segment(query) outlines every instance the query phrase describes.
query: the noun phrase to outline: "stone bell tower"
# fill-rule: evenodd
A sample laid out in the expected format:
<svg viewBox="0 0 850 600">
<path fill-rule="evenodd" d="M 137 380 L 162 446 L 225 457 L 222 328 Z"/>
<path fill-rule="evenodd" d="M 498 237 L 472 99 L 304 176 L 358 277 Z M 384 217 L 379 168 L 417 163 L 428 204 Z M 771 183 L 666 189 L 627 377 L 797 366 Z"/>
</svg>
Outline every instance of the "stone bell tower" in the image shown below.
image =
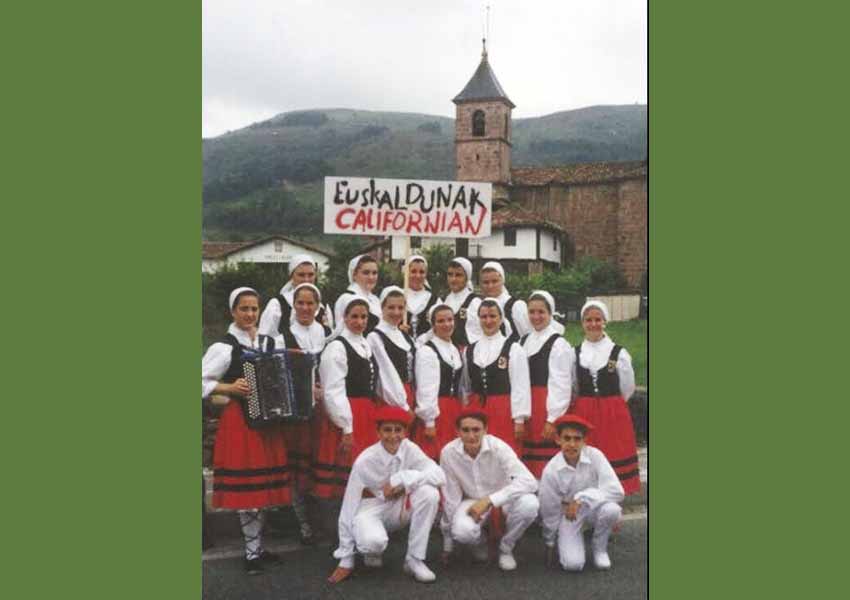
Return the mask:
<svg viewBox="0 0 850 600">
<path fill-rule="evenodd" d="M 498 185 L 494 186 L 494 199 L 507 200 L 507 190 L 504 186 L 510 183 L 511 155 L 511 111 L 515 106 L 503 90 L 489 64 L 485 38 L 480 64 L 466 86 L 453 100 L 456 106 L 455 156 L 456 160 L 456 180 L 491 182 Z"/>
</svg>

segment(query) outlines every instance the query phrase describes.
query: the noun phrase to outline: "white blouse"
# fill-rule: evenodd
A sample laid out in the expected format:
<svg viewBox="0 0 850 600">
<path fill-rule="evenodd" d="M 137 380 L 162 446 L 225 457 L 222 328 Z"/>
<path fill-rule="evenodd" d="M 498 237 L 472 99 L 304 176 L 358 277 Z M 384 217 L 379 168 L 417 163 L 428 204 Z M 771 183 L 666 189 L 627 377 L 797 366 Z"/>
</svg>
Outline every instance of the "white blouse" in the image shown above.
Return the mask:
<svg viewBox="0 0 850 600">
<path fill-rule="evenodd" d="M 303 350 L 315 353 L 321 352 L 325 344 L 325 331 L 321 324 L 315 321 L 308 326 L 304 326 L 296 320 L 291 324 L 290 329 L 298 344 Z"/>
<path fill-rule="evenodd" d="M 527 304 L 524 300 L 517 299 L 512 308 L 511 316 L 516 325 L 520 338 L 533 330 L 529 320 Z M 506 302 L 512 297 L 507 289 L 503 288 L 502 294 L 496 298 L 503 312 Z M 505 325 L 506 336 L 510 336 L 512 332 L 512 327 L 506 316 L 503 314 L 503 321 Z"/>
<path fill-rule="evenodd" d="M 611 351 L 616 344 L 605 334 L 602 339 L 596 342 L 583 341 L 580 348 L 580 360 L 581 366 L 589 370 L 594 379 L 600 369 L 606 368 Z M 635 390 L 635 377 L 630 354 L 623 347 L 619 354 L 616 367 L 619 379 L 621 394 L 627 402 Z M 573 374 L 573 382 L 578 382 L 576 371 L 574 367 Z"/>
<path fill-rule="evenodd" d="M 211 395 L 221 379 L 230 367 L 233 347 L 229 344 L 222 342 L 216 342 L 208 348 L 202 359 L 202 397 L 206 398 Z M 232 334 L 240 344 L 246 347 L 259 350 L 259 335 L 252 340 L 247 332 L 231 323 L 228 328 L 228 333 Z M 284 342 L 281 335 L 274 336 L 276 347 L 283 347 Z"/>
<path fill-rule="evenodd" d="M 409 408 L 403 383 L 387 353 L 381 336 L 373 331 L 366 338 L 378 364 L 382 398 L 388 404 L 400 407 L 406 410 Z M 396 327 L 381 319 L 376 328 L 383 332 L 397 346 L 406 351 L 410 351 L 410 345 L 404 337 L 403 333 Z"/>
<path fill-rule="evenodd" d="M 425 423 L 426 427 L 434 427 L 436 419 L 440 415 L 438 399 L 440 384 L 440 364 L 438 356 L 431 347 L 423 345 L 418 348 L 415 363 L 416 391 L 416 415 Z M 435 336 L 431 340 L 434 344 L 440 356 L 447 363 L 456 371 L 462 368 L 462 359 L 456 346 Z"/>
<path fill-rule="evenodd" d="M 329 418 L 334 424 L 342 429 L 344 434 L 349 434 L 353 432 L 353 419 L 350 405 L 346 392 L 346 377 L 348 373 L 348 369 L 346 349 L 341 341 L 336 339 L 327 344 L 322 354 L 319 370 L 321 380 L 324 391 L 324 406 Z M 359 356 L 369 359 L 372 355 L 368 344 L 362 335 L 353 333 L 344 327 L 339 337 L 345 338 Z"/>
<path fill-rule="evenodd" d="M 571 402 L 572 388 L 572 378 L 574 369 L 575 355 L 573 348 L 558 332 L 551 322 L 547 327 L 540 331 L 535 330 L 530 333 L 523 346 L 529 359 L 538 353 L 547 340 L 554 334 L 559 335 L 551 349 L 548 362 L 547 400 L 546 404 L 547 422 L 552 423 L 566 412 Z"/>
<path fill-rule="evenodd" d="M 515 423 L 521 423 L 530 417 L 531 409 L 530 378 L 528 361 L 526 353 L 520 344 L 515 342 L 510 346 L 508 372 L 511 389 L 511 412 Z M 496 361 L 506 340 L 505 336 L 498 332 L 490 337 L 485 335 L 474 345 L 473 356 L 473 361 L 477 366 L 484 368 Z M 464 377 L 466 381 L 470 381 L 468 364 L 464 371 Z"/>
<path fill-rule="evenodd" d="M 481 302 L 481 298 L 474 298 L 470 303 L 467 309 L 466 334 L 470 344 L 479 340 L 483 334 L 478 318 L 478 308 Z M 448 294 L 444 302 L 451 307 L 454 313 L 457 314 L 468 295 L 472 293 L 469 289 L 465 289 L 457 293 L 452 292 Z"/>
<path fill-rule="evenodd" d="M 432 292 L 424 287 L 423 289 L 419 290 L 405 289 L 405 295 L 407 306 L 407 310 L 414 315 L 420 314 L 423 310 L 432 296 Z"/>
<path fill-rule="evenodd" d="M 258 326 L 259 333 L 272 336 L 279 334 L 279 327 L 282 310 L 279 299 L 275 297 L 270 299 L 267 303 L 261 315 Z M 293 298 L 294 290 L 282 288 L 280 293 L 293 308 L 290 317 L 290 323 L 296 323 L 296 318 Z M 334 329 L 334 316 L 328 307 L 326 307 L 327 326 L 332 330 Z M 323 305 L 320 304 L 315 311 L 317 316 Z"/>
</svg>

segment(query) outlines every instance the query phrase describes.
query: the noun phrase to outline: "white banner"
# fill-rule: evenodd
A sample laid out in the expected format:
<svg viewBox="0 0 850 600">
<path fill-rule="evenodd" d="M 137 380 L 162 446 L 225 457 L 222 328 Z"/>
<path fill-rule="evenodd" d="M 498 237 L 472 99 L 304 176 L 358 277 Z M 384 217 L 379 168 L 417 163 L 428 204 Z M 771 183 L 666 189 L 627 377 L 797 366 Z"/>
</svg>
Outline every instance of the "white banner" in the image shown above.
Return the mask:
<svg viewBox="0 0 850 600">
<path fill-rule="evenodd" d="M 440 181 L 340 177 L 326 177 L 324 191 L 324 233 L 335 234 L 475 238 L 491 236 L 492 184 L 479 182 Z"/>
</svg>

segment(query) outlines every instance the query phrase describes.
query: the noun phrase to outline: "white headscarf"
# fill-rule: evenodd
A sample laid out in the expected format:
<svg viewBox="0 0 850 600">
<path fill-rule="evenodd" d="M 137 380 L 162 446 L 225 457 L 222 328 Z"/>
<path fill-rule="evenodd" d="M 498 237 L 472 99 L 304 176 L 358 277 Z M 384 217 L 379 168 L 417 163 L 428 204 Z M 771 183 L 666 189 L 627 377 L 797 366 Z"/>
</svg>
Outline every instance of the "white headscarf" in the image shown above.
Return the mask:
<svg viewBox="0 0 850 600">
<path fill-rule="evenodd" d="M 555 316 L 561 316 L 555 310 L 555 302 L 553 296 L 548 292 L 544 290 L 534 290 L 529 297 L 529 302 L 536 297 L 543 299 L 548 306 L 551 317 L 549 326 L 560 335 L 564 334 L 565 328 L 560 322 L 555 320 Z"/>
<path fill-rule="evenodd" d="M 362 258 L 367 257 L 372 261 L 377 262 L 374 258 L 369 255 L 365 254 L 361 254 L 356 256 L 350 260 L 348 268 L 348 279 L 350 284 L 354 282 L 354 273 L 356 269 L 358 263 Z"/>
<path fill-rule="evenodd" d="M 428 263 L 427 259 L 421 255 L 415 254 L 408 257 L 404 262 L 403 268 L 406 270 L 409 269 L 410 264 L 414 262 L 419 261 L 424 263 L 426 268 L 426 273 L 427 273 Z M 424 288 L 430 290 L 431 287 L 427 279 L 427 274 L 424 283 Z"/>
<path fill-rule="evenodd" d="M 452 263 L 456 263 L 462 267 L 466 275 L 467 280 L 466 285 L 466 289 L 473 292 L 472 277 L 472 265 L 470 261 L 466 258 L 462 257 L 455 257 L 450 261 L 449 266 L 452 266 Z"/>
<path fill-rule="evenodd" d="M 251 292 L 259 298 L 259 294 L 253 288 L 247 287 L 240 287 L 235 289 L 230 293 L 229 300 L 229 310 L 233 310 L 235 307 L 235 303 L 239 295 L 246 292 Z"/>
<path fill-rule="evenodd" d="M 482 266 L 481 271 L 488 270 L 494 270 L 498 272 L 501 276 L 504 283 L 505 278 L 505 274 L 504 269 L 501 264 L 495 261 L 488 261 Z"/>
<path fill-rule="evenodd" d="M 404 297 L 404 291 L 400 287 L 396 286 L 386 286 L 382 291 L 379 297 L 381 305 L 383 306 L 384 302 L 388 295 L 392 292 L 396 292 L 400 294 Z"/>
<path fill-rule="evenodd" d="M 299 290 L 303 288 L 307 288 L 311 289 L 316 292 L 319 305 L 321 302 L 321 293 L 319 289 L 315 285 L 308 283 L 302 283 L 294 288 L 293 293 L 293 303 L 296 294 Z"/>
<path fill-rule="evenodd" d="M 585 312 L 590 308 L 597 308 L 602 312 L 605 322 L 609 321 L 609 314 L 608 309 L 605 303 L 601 301 L 597 300 L 588 300 L 583 306 L 581 310 L 581 319 L 583 319 Z"/>
<path fill-rule="evenodd" d="M 312 264 L 318 272 L 318 265 L 311 256 L 304 254 L 296 254 L 289 262 L 289 269 L 290 279 L 283 287 L 279 293 L 282 295 L 294 289 L 291 277 L 297 267 L 303 264 Z"/>
<path fill-rule="evenodd" d="M 495 303 L 496 307 L 498 310 L 500 317 L 504 318 L 504 315 L 501 304 L 499 303 L 498 299 L 489 297 L 482 299 L 482 300 L 478 307 L 479 313 L 480 311 L 481 305 L 485 302 L 489 301 Z"/>
</svg>

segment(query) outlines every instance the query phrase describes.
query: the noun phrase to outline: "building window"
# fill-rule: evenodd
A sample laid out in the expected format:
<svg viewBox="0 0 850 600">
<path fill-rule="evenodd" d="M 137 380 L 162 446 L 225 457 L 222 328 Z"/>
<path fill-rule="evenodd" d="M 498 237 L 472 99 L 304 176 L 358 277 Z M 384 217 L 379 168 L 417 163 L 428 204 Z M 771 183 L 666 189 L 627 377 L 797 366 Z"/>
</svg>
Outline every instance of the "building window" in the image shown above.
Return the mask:
<svg viewBox="0 0 850 600">
<path fill-rule="evenodd" d="M 556 251 L 558 250 L 558 237 L 555 235 L 553 235 L 553 250 Z"/>
<path fill-rule="evenodd" d="M 504 247 L 511 247 L 516 246 L 516 228 L 512 227 L 504 228 Z"/>
<path fill-rule="evenodd" d="M 275 240 L 274 243 L 274 248 L 275 252 L 282 252 L 283 250 L 284 242 L 281 240 Z"/>
<path fill-rule="evenodd" d="M 410 246 L 412 249 L 414 248 L 418 249 L 422 247 L 422 237 L 415 236 L 411 236 L 410 239 Z"/>
<path fill-rule="evenodd" d="M 478 137 L 485 136 L 485 116 L 484 111 L 480 110 L 476 110 L 473 114 L 472 123 L 472 135 Z"/>
</svg>

